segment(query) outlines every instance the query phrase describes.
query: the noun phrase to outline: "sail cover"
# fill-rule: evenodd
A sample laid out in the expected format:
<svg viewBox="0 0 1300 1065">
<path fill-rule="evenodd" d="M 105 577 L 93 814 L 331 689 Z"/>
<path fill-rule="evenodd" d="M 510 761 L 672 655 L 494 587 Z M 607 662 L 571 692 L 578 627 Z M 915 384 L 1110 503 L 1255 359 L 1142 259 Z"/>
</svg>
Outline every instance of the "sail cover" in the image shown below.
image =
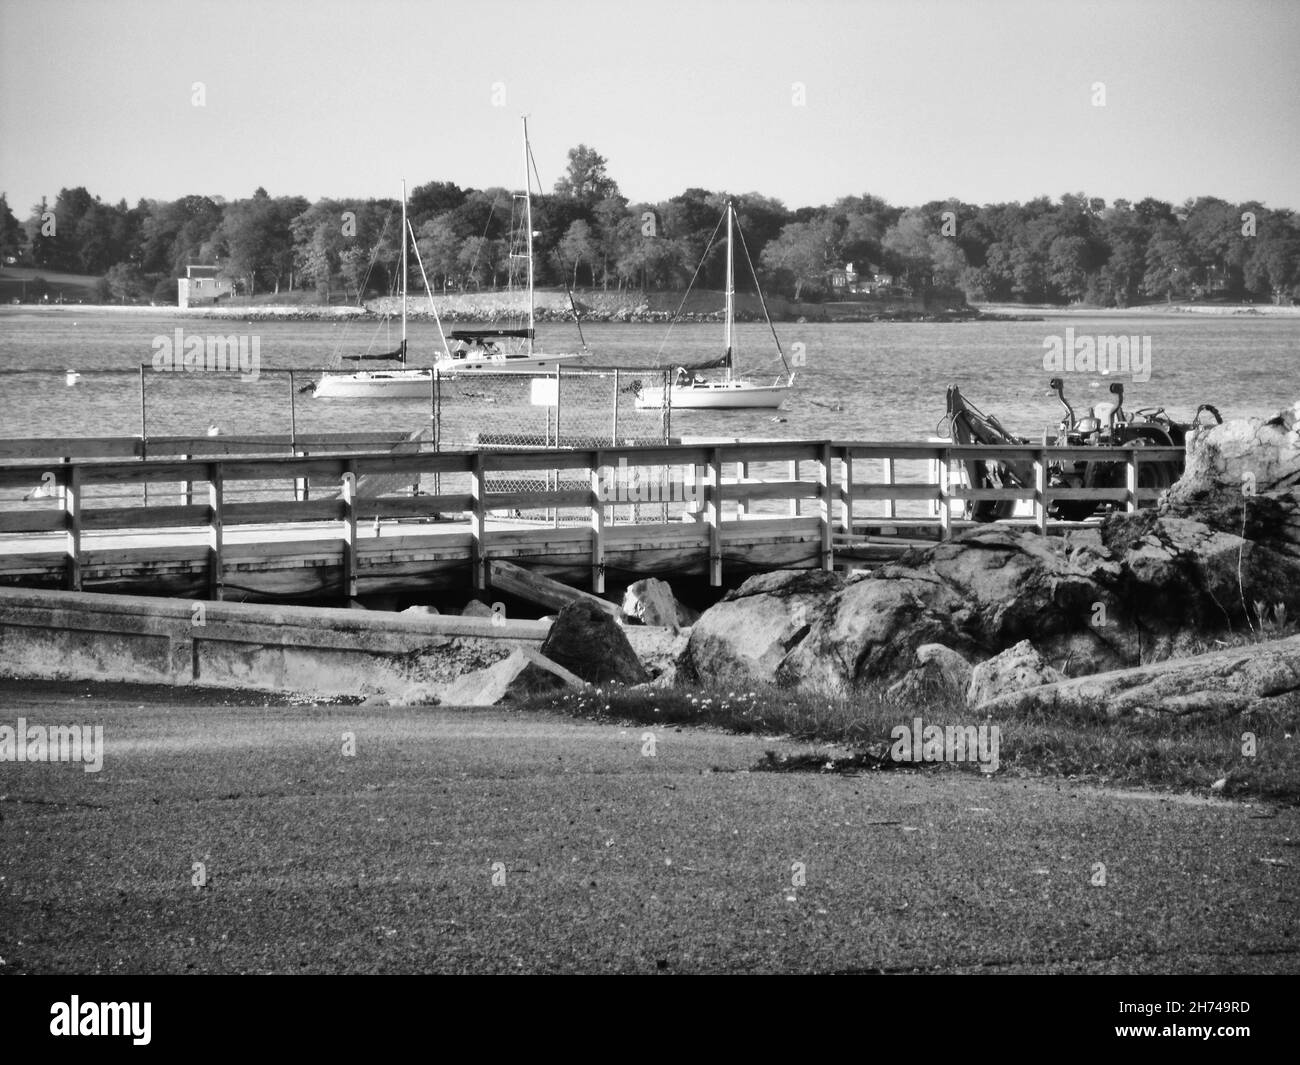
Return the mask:
<svg viewBox="0 0 1300 1065">
<path fill-rule="evenodd" d="M 342 358 L 351 361 L 392 361 L 405 362 L 405 356 L 404 349 L 399 349 L 393 352 L 374 354 L 347 355 Z"/>
<path fill-rule="evenodd" d="M 678 363 L 677 368 L 689 371 L 704 370 L 722 368 L 729 365 L 731 353 L 729 351 L 718 358 L 699 361 Z"/>
<path fill-rule="evenodd" d="M 509 338 L 532 339 L 534 335 L 534 330 L 528 329 L 478 329 L 474 330 L 456 330 L 449 333 L 447 338 L 454 340 L 470 341 L 487 338 Z"/>
</svg>

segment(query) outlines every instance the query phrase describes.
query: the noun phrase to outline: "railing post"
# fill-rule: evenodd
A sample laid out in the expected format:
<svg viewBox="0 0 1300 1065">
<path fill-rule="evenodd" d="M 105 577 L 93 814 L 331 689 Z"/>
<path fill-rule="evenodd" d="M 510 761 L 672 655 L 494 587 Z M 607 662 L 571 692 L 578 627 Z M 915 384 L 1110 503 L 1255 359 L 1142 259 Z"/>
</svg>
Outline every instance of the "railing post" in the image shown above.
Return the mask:
<svg viewBox="0 0 1300 1065">
<path fill-rule="evenodd" d="M 720 449 L 713 448 L 710 455 L 705 518 L 708 529 L 709 581 L 711 586 L 718 587 L 722 585 L 722 542 L 721 533 L 722 479 L 721 474 L 722 462 Z"/>
<path fill-rule="evenodd" d="M 821 552 L 820 553 L 820 569 L 827 571 L 833 570 L 832 509 L 832 458 L 830 442 L 825 442 L 820 446 L 818 490 Z"/>
<path fill-rule="evenodd" d="M 344 593 L 349 601 L 355 599 L 357 592 L 357 560 L 356 481 L 356 459 L 349 459 L 345 461 L 341 498 L 343 506 L 342 523 L 343 545 L 342 560 L 344 587 Z"/>
<path fill-rule="evenodd" d="M 223 562 L 223 469 L 219 461 L 208 465 L 209 495 L 209 518 L 208 541 L 209 569 L 209 600 L 222 601 L 224 592 Z"/>
<path fill-rule="evenodd" d="M 82 591 L 82 579 L 80 553 L 81 539 L 81 493 L 80 466 L 73 464 L 68 470 L 67 483 L 63 493 L 67 534 L 67 578 L 69 590 Z"/>
<path fill-rule="evenodd" d="M 189 507 L 193 502 L 193 479 L 186 479 L 182 485 L 182 504 Z M 193 458 L 192 454 L 186 454 L 181 457 L 187 463 Z"/>
<path fill-rule="evenodd" d="M 742 485 L 738 490 L 738 494 L 736 502 L 737 512 L 737 518 L 742 521 L 748 517 L 750 501 L 745 489 Z M 737 481 L 748 481 L 750 477 L 750 463 L 747 461 L 737 462 Z"/>
<path fill-rule="evenodd" d="M 944 541 L 949 540 L 952 534 L 952 524 L 950 486 L 951 476 L 950 477 L 951 456 L 948 448 L 941 448 L 940 453 L 940 459 L 938 468 L 939 488 L 939 515 L 940 539 Z"/>
<path fill-rule="evenodd" d="M 472 547 L 473 587 L 476 592 L 485 590 L 487 586 L 486 573 L 487 560 L 486 541 L 486 484 L 483 454 L 480 450 L 475 454 L 471 478 L 471 489 L 473 508 L 471 527 L 472 537 Z"/>
<path fill-rule="evenodd" d="M 1131 514 L 1138 510 L 1137 492 L 1139 483 L 1138 465 L 1139 461 L 1137 447 L 1129 446 L 1126 464 L 1126 511 Z"/>
<path fill-rule="evenodd" d="M 620 386 L 619 371 L 616 367 L 613 372 L 614 374 L 614 385 L 611 444 L 618 447 L 619 398 L 620 394 L 619 388 Z"/>
<path fill-rule="evenodd" d="M 598 450 L 595 454 L 594 462 L 591 471 L 591 486 L 592 498 L 590 512 L 592 568 L 591 584 L 593 592 L 603 595 L 605 588 L 604 538 L 605 512 L 605 485 L 603 475 L 603 453 Z"/>
<path fill-rule="evenodd" d="M 1048 515 L 1049 505 L 1047 497 L 1048 485 L 1048 463 L 1045 449 L 1039 449 L 1035 454 L 1035 515 L 1038 531 L 1046 536 L 1048 528 Z"/>
<path fill-rule="evenodd" d="M 840 523 L 842 532 L 847 535 L 852 535 L 853 529 L 854 490 L 853 485 L 853 454 L 852 449 L 846 447 L 841 457 L 841 479 L 840 494 L 841 502 Z"/>
<path fill-rule="evenodd" d="M 895 461 L 893 457 L 888 457 L 883 460 L 884 468 L 883 472 L 885 485 L 886 484 L 892 487 L 895 483 Z M 895 506 L 895 499 L 891 496 L 886 500 L 885 511 L 885 518 L 892 519 L 896 517 Z"/>
<path fill-rule="evenodd" d="M 789 471 L 788 479 L 791 481 L 799 481 L 801 469 L 799 460 L 791 460 L 788 465 Z M 800 500 L 796 498 L 789 501 L 789 515 L 792 517 L 800 516 Z"/>
</svg>

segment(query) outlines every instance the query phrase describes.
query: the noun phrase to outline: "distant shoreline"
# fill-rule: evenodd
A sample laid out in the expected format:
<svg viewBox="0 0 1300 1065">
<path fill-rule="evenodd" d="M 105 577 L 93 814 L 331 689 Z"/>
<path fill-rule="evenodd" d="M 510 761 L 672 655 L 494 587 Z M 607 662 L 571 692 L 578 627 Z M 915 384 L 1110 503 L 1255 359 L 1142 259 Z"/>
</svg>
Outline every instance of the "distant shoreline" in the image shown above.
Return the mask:
<svg viewBox="0 0 1300 1065">
<path fill-rule="evenodd" d="M 1211 318 L 1300 318 L 1300 307 L 1268 304 L 1239 305 L 1155 304 L 1120 309 L 989 304 L 975 305 L 966 310 L 870 310 L 866 305 L 860 314 L 844 313 L 840 304 L 835 317 L 816 315 L 816 304 L 805 309 L 811 313 L 775 315 L 774 320 L 828 325 L 905 322 L 1037 321 L 1055 317 L 1124 318 L 1183 315 Z M 23 315 L 125 315 L 223 320 L 284 320 L 319 321 L 380 320 L 388 315 L 369 307 L 276 306 L 189 308 L 156 305 L 66 304 L 0 304 L 0 317 Z M 615 315 L 583 315 L 583 324 L 664 324 L 671 316 L 667 311 L 638 309 Z M 572 313 L 538 308 L 537 320 L 544 323 L 573 322 Z M 685 312 L 679 322 L 721 322 L 720 312 Z M 446 322 L 502 320 L 500 314 L 469 318 L 455 312 L 442 315 Z M 410 312 L 412 321 L 433 320 L 427 309 Z M 762 320 L 745 313 L 738 320 Z"/>
</svg>

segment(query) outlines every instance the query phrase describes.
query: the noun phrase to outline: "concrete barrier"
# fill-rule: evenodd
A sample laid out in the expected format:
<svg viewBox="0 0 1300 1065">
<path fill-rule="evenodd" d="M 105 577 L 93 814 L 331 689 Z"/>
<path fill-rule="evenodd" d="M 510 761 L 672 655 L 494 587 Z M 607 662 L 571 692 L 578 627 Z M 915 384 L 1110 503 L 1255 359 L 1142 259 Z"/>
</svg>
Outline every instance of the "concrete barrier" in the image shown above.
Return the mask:
<svg viewBox="0 0 1300 1065">
<path fill-rule="evenodd" d="M 538 649 L 550 627 L 546 622 L 435 615 L 402 615 L 359 610 L 194 601 L 170 598 L 0 588 L 0 675 L 19 678 L 118 681 L 291 692 L 315 695 L 401 695 L 417 688 L 440 688 L 468 672 L 491 664 L 519 649 Z"/>
</svg>

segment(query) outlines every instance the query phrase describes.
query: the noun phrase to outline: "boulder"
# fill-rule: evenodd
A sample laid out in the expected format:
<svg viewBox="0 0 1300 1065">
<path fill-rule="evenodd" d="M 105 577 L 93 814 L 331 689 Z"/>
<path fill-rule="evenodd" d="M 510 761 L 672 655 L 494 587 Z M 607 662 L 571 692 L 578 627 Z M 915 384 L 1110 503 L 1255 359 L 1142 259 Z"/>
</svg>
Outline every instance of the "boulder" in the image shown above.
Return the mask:
<svg viewBox="0 0 1300 1065">
<path fill-rule="evenodd" d="M 1300 635 L 1281 639 L 1075 679 L 1003 693 L 980 705 L 987 713 L 1083 711 L 1102 714 L 1113 718 L 1156 714 L 1199 715 L 1215 718 L 1275 709 L 1293 712 L 1300 707 Z"/>
<path fill-rule="evenodd" d="M 534 651 L 520 649 L 494 665 L 465 675 L 443 689 L 439 696 L 440 705 L 470 707 L 493 706 L 559 690 L 578 689 L 584 687 L 583 681 L 566 669 Z M 393 705 L 410 705 L 403 702 L 394 702 Z"/>
<path fill-rule="evenodd" d="M 975 666 L 966 693 L 967 706 L 974 709 L 984 709 L 989 701 L 1010 692 L 1015 692 L 1057 682 L 1063 679 L 1062 675 L 1048 664 L 1036 648 L 1026 639 L 991 658 Z"/>
<path fill-rule="evenodd" d="M 1006 526 L 983 526 L 922 551 L 909 552 L 897 562 L 850 581 L 813 614 L 807 636 L 787 656 L 778 669 L 778 682 L 844 692 L 862 681 L 897 679 L 914 668 L 916 651 L 925 644 L 939 643 L 969 660 L 986 658 L 1030 636 L 1062 672 L 1137 664 L 1137 649 L 1117 587 L 1120 566 L 1096 538 L 1043 538 L 1031 530 Z M 707 611 L 695 631 L 710 618 Z"/>
<path fill-rule="evenodd" d="M 638 659 L 650 674 L 657 678 L 667 672 L 675 676 L 676 664 L 686 647 L 690 634 L 689 630 L 678 630 L 640 626 L 630 626 L 623 631 Z"/>
<path fill-rule="evenodd" d="M 678 628 L 678 608 L 669 583 L 655 578 L 647 578 L 633 583 L 627 588 L 622 605 L 622 611 L 625 618 L 638 621 L 647 626 Z"/>
<path fill-rule="evenodd" d="M 626 635 L 611 615 L 586 599 L 579 599 L 565 606 L 556 617 L 541 648 L 542 655 L 564 667 L 586 681 L 598 684 L 613 682 L 629 685 L 639 684 L 650 678 L 629 643 Z"/>
<path fill-rule="evenodd" d="M 963 656 L 941 644 L 923 644 L 915 653 L 916 666 L 899 681 L 890 686 L 887 693 L 897 701 L 913 704 L 924 704 L 935 700 L 954 697 L 964 699 L 972 675 L 972 666 Z"/>
<path fill-rule="evenodd" d="M 683 679 L 698 682 L 704 680 L 724 684 L 772 683 L 789 650 L 806 636 L 811 620 L 845 584 L 845 576 L 813 570 L 776 571 L 751 577 L 700 616 L 693 629 L 678 668 Z"/>
</svg>

